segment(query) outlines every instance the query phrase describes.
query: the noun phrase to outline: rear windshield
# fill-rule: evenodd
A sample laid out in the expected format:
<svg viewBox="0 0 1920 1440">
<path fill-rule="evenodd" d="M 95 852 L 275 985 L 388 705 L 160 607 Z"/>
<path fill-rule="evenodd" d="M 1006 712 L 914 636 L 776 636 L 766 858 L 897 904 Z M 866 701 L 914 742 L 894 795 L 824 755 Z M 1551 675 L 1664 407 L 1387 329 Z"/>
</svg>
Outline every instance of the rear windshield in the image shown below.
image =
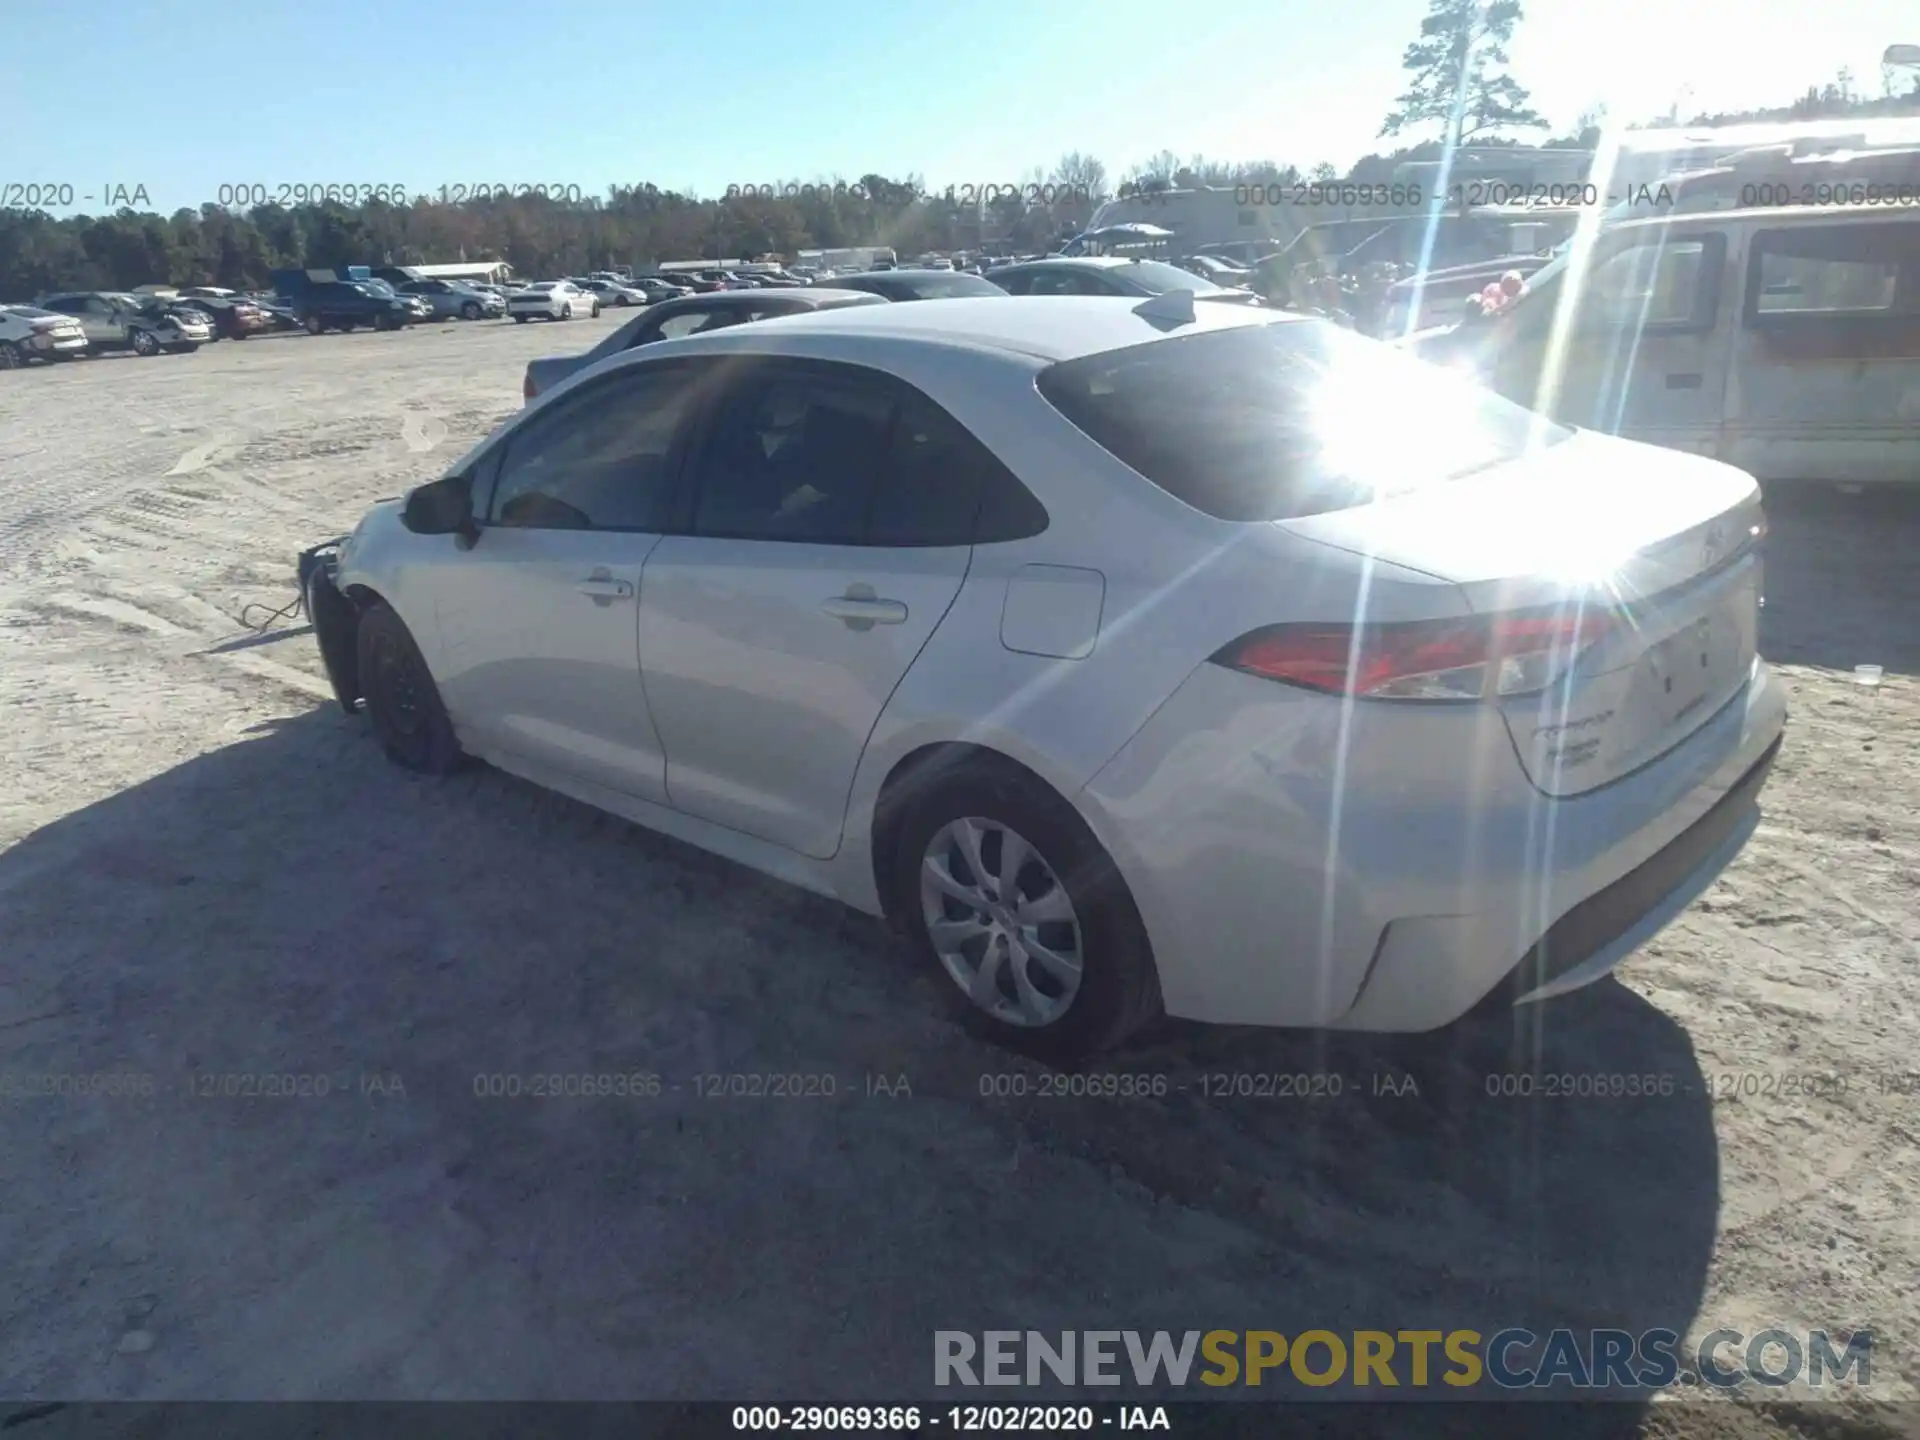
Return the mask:
<svg viewBox="0 0 1920 1440">
<path fill-rule="evenodd" d="M 1453 479 L 1570 437 L 1569 431 L 1449 371 L 1324 322 L 1296 320 L 1177 336 L 1056 364 L 1039 375 L 1038 390 L 1064 416 L 1105 449 L 1181 501 L 1221 520 L 1254 521 L 1294 518 L 1358 506 L 1381 496 Z"/>
<path fill-rule="evenodd" d="M 925 272 L 904 280 L 894 279 L 894 288 L 910 294 L 919 299 L 956 298 L 994 296 L 1007 296 L 1008 292 L 984 278 L 956 272 Z"/>
</svg>

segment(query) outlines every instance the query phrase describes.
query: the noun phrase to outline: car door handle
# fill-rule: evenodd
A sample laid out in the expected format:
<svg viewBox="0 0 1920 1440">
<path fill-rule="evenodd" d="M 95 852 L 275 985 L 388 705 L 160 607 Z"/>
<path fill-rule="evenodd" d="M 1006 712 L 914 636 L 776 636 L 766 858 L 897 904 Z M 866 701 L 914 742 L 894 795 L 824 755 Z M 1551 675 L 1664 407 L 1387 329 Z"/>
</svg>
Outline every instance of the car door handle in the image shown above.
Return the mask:
<svg viewBox="0 0 1920 1440">
<path fill-rule="evenodd" d="M 584 595 L 599 598 L 630 598 L 635 590 L 631 583 L 602 576 L 597 576 L 581 580 L 576 586 L 577 591 Z"/>
<path fill-rule="evenodd" d="M 823 600 L 820 607 L 823 613 L 841 620 L 851 628 L 866 629 L 875 624 L 900 624 L 907 620 L 909 612 L 905 604 L 896 600 L 851 594 Z"/>
</svg>

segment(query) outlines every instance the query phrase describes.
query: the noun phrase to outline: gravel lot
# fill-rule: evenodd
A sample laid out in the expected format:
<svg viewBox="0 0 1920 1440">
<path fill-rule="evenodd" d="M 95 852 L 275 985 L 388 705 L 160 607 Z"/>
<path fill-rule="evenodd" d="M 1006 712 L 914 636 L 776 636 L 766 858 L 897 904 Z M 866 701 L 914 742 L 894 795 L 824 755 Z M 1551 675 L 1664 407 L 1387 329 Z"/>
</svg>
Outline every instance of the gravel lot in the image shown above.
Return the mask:
<svg viewBox="0 0 1920 1440">
<path fill-rule="evenodd" d="M 1515 1023 L 1398 1042 L 1167 1026 L 1115 1068 L 1169 1079 L 1163 1099 L 982 1098 L 982 1076 L 1041 1077 L 947 1024 L 931 982 L 875 922 L 484 769 L 439 784 L 400 773 L 332 702 L 308 631 L 247 632 L 241 607 L 289 602 L 294 551 L 350 527 L 365 504 L 432 476 L 517 406 L 527 357 L 589 346 L 622 317 L 222 343 L 189 357 L 107 358 L 5 376 L 0 415 L 0 1072 L 146 1074 L 154 1096 L 0 1100 L 0 1395 L 10 1398 L 932 1398 L 933 1330 L 1586 1326 L 1874 1329 L 1876 1395 L 1912 1398 L 1920 1309 L 1916 1099 L 1882 1083 L 1916 1068 L 1920 943 L 1920 498 L 1783 496 L 1774 505 L 1763 647 L 1788 676 L 1796 709 L 1758 837 L 1710 895 L 1609 981 Z M 1828 1398 L 1777 1412 L 1687 1403 L 1634 1413 L 1652 1434 L 1895 1434 L 1900 1417 Z M 1670 1099 L 1490 1098 L 1482 1077 L 1511 1070 L 1672 1075 Z M 478 1099 L 476 1075 L 656 1073 L 652 1099 Z M 1202 1074 L 1325 1071 L 1344 1077 L 1340 1099 L 1205 1101 L 1191 1088 Z M 835 1098 L 703 1099 L 694 1077 L 719 1071 L 833 1076 Z M 195 1075 L 326 1075 L 325 1098 L 206 1098 Z M 1887 667 L 1881 689 L 1851 683 L 1860 661 Z M 1487 1432 L 1463 1406 L 1432 1425 Z"/>
</svg>

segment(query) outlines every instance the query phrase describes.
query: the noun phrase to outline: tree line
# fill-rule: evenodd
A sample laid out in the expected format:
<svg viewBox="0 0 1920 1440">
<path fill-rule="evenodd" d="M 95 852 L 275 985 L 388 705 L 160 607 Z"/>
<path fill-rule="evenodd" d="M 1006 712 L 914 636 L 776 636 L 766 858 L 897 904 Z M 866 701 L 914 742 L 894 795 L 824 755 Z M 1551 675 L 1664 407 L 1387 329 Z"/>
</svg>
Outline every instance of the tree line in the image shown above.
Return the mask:
<svg viewBox="0 0 1920 1440">
<path fill-rule="evenodd" d="M 135 210 L 57 218 L 38 210 L 0 209 L 0 301 L 23 300 L 50 289 L 126 289 L 145 284 L 209 284 L 241 289 L 264 289 L 277 268 L 504 260 L 521 277 L 566 275 L 622 264 L 644 267 L 668 260 L 793 254 L 803 249 L 890 245 L 904 255 L 993 246 L 1026 253 L 1083 228 L 1098 203 L 1116 190 L 1103 161 L 1078 151 L 1028 172 L 1025 182 L 969 204 L 951 191 L 929 190 L 920 176 L 795 181 L 765 193 L 711 196 L 665 191 L 645 182 L 611 186 L 604 197 L 553 198 L 535 193 L 457 200 L 446 197 L 235 207 L 208 204 L 167 215 Z M 1507 133 L 1549 128 L 1506 68 L 1506 48 L 1522 15 L 1519 0 L 1432 0 L 1419 35 L 1402 56 L 1409 83 L 1382 125 L 1382 135 L 1427 134 L 1416 143 L 1366 156 L 1343 177 L 1324 162 L 1305 169 L 1271 160 L 1231 161 L 1161 152 L 1118 177 L 1119 193 L 1176 186 L 1290 183 L 1301 179 L 1383 184 L 1405 162 L 1440 158 L 1449 144 L 1533 146 Z M 1903 86 L 1897 72 L 1883 72 L 1881 96 L 1867 97 L 1844 70 L 1832 83 L 1811 88 L 1785 107 L 1683 119 L 1676 109 L 1649 122 L 1652 126 L 1906 113 L 1920 111 L 1920 83 Z M 1607 120 L 1599 108 L 1582 115 L 1571 133 L 1539 142 L 1545 146 L 1594 147 Z"/>
</svg>

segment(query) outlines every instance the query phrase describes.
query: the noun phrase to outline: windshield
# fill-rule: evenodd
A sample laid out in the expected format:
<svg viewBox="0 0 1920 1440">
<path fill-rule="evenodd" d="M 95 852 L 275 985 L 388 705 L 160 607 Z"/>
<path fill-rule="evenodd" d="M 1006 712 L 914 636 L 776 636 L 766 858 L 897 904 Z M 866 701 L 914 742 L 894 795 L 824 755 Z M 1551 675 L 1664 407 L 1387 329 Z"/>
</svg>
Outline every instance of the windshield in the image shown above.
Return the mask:
<svg viewBox="0 0 1920 1440">
<path fill-rule="evenodd" d="M 1127 262 L 1123 267 L 1116 267 L 1116 272 L 1140 283 L 1158 294 L 1183 288 L 1200 294 L 1224 289 L 1211 280 L 1164 262 L 1148 260 Z"/>
<path fill-rule="evenodd" d="M 1526 454 L 1534 446 L 1560 442 L 1572 433 L 1455 374 L 1324 322 L 1298 320 L 1175 337 L 1058 364 L 1040 374 L 1039 392 L 1089 437 L 1161 488 L 1209 515 L 1240 522 L 1292 518 L 1360 505 L 1379 497 L 1449 480 Z"/>
</svg>

